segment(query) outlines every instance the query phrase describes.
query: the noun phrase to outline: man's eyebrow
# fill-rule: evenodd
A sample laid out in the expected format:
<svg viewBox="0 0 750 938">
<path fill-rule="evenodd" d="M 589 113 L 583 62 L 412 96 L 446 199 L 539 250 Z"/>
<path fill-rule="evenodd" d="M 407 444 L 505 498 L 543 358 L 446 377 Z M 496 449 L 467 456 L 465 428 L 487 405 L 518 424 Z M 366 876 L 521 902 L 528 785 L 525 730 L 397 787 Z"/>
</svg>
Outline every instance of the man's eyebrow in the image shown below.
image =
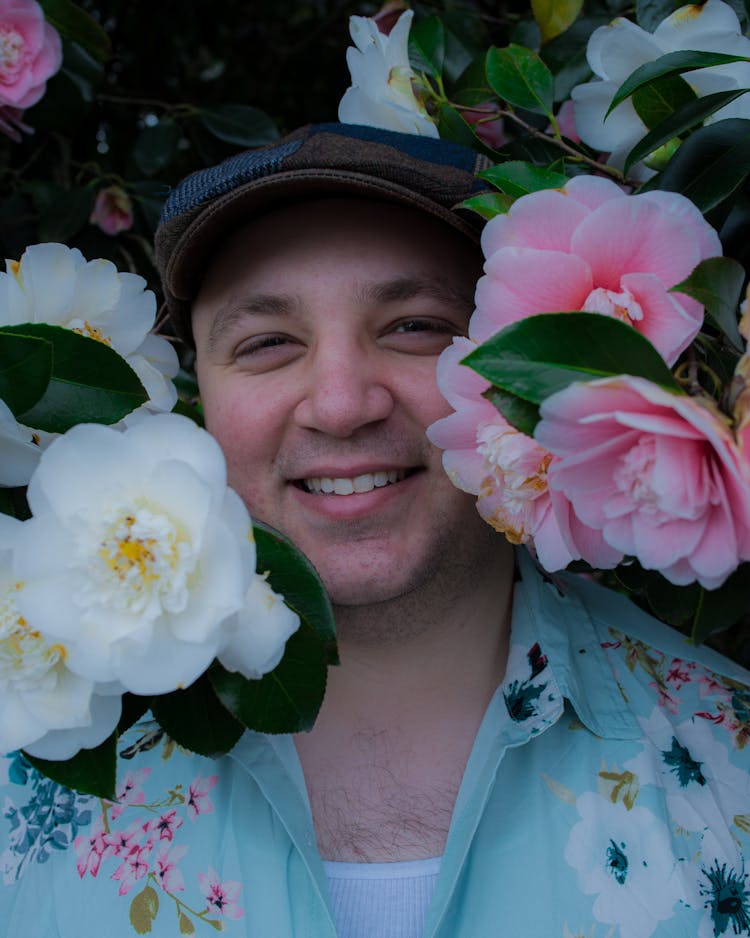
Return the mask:
<svg viewBox="0 0 750 938">
<path fill-rule="evenodd" d="M 219 308 L 212 322 L 208 338 L 208 349 L 215 347 L 221 334 L 248 317 L 253 315 L 290 316 L 299 306 L 299 301 L 294 297 L 285 295 L 269 294 L 256 294 L 249 297 L 244 297 L 240 300 L 231 300 Z"/>
<path fill-rule="evenodd" d="M 391 280 L 363 284 L 358 291 L 362 299 L 386 304 L 402 302 L 422 296 L 431 298 L 469 314 L 473 311 L 474 305 L 473 291 L 462 289 L 445 280 L 430 278 L 399 277 Z"/>
</svg>

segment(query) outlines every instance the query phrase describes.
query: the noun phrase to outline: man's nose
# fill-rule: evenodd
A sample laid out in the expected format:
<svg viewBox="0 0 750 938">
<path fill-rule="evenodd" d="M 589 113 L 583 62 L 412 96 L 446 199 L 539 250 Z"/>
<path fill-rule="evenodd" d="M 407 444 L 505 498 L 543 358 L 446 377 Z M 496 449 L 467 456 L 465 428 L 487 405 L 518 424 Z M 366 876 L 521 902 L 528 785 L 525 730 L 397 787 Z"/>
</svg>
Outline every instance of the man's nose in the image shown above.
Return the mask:
<svg viewBox="0 0 750 938">
<path fill-rule="evenodd" d="M 364 426 L 386 419 L 394 408 L 394 399 L 388 381 L 388 370 L 377 348 L 365 349 L 356 344 L 341 342 L 311 354 L 308 366 L 304 392 L 295 410 L 295 419 L 300 426 L 322 432 L 335 437 L 348 437 Z"/>
</svg>

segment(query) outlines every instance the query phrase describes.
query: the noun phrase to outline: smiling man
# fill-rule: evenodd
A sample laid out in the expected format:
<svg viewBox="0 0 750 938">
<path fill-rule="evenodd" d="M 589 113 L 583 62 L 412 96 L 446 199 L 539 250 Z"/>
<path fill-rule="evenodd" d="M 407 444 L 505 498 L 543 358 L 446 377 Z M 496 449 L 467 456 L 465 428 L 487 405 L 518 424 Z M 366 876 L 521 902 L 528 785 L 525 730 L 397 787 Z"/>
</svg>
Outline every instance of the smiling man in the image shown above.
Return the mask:
<svg viewBox="0 0 750 938">
<path fill-rule="evenodd" d="M 141 738 L 122 752 L 120 805 L 100 804 L 46 782 L 21 762 L 9 762 L 4 805 L 11 833 L 3 861 L 0 917 L 11 935 L 61 936 L 199 933 L 213 926 L 240 938 L 565 938 L 605 934 L 620 938 L 750 935 L 750 716 L 749 674 L 708 649 L 697 649 L 619 596 L 571 574 L 547 578 L 524 549 L 515 551 L 480 519 L 472 498 L 453 487 L 424 431 L 452 410 L 437 391 L 436 358 L 454 335 L 465 334 L 481 260 L 478 224 L 454 207 L 476 190 L 476 154 L 445 142 L 355 126 L 321 124 L 191 176 L 170 194 L 157 238 L 157 256 L 173 323 L 194 348 L 206 423 L 226 454 L 230 481 L 254 516 L 279 528 L 310 556 L 332 596 L 342 665 L 330 670 L 324 704 L 311 733 L 276 737 L 247 731 L 228 756 L 210 760 Z"/>
</svg>

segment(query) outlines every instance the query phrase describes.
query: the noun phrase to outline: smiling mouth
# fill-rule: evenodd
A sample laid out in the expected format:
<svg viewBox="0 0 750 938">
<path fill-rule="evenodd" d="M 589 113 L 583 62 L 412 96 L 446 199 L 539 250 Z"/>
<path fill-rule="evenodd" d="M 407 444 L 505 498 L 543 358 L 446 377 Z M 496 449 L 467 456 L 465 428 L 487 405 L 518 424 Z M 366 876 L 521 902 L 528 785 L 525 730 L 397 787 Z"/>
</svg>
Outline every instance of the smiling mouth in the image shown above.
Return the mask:
<svg viewBox="0 0 750 938">
<path fill-rule="evenodd" d="M 314 477 L 297 480 L 294 485 L 311 494 L 324 494 L 347 495 L 366 493 L 376 488 L 381 488 L 401 481 L 419 470 L 413 469 L 400 469 L 361 474 L 354 477 Z"/>
</svg>

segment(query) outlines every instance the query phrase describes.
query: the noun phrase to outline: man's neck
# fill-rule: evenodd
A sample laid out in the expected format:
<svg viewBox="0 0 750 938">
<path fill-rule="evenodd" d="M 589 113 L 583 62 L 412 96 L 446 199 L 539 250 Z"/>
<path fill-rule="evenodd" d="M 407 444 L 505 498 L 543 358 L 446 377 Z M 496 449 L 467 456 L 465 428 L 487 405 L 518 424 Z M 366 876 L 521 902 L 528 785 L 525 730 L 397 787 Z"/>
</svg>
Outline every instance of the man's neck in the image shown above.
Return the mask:
<svg viewBox="0 0 750 938">
<path fill-rule="evenodd" d="M 453 594 L 442 584 L 440 606 L 414 595 L 374 607 L 337 609 L 341 666 L 330 670 L 325 700 L 314 729 L 296 740 L 311 800 L 320 849 L 324 858 L 369 862 L 415 859 L 442 853 L 458 788 L 475 736 L 488 703 L 504 673 L 510 625 L 513 565 L 509 553 L 500 555 L 468 591 L 465 584 Z M 369 620 L 378 615 L 379 629 Z"/>
</svg>

